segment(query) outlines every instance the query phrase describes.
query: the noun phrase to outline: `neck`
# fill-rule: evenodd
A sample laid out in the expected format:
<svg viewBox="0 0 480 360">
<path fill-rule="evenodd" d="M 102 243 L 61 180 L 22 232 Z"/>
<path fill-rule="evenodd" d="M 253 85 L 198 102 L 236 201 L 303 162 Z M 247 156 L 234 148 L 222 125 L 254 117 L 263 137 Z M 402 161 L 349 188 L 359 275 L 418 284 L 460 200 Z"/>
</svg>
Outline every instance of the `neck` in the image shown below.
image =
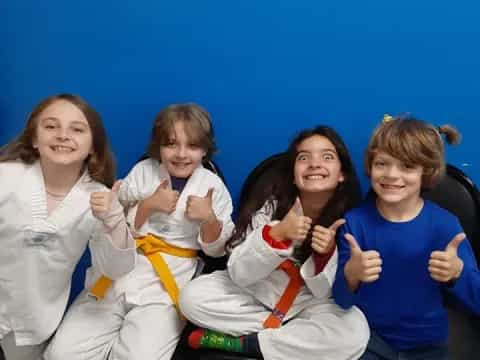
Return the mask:
<svg viewBox="0 0 480 360">
<path fill-rule="evenodd" d="M 45 164 L 40 159 L 40 163 L 44 180 L 45 188 L 48 193 L 58 195 L 62 194 L 63 195 L 67 194 L 79 179 L 81 175 L 82 167 L 76 166 L 66 166 L 51 164 Z"/>
<path fill-rule="evenodd" d="M 402 222 L 409 221 L 416 217 L 420 212 L 423 207 L 423 199 L 419 196 L 408 200 L 401 203 L 389 203 L 385 202 L 378 198 L 376 202 L 378 210 L 383 217 L 387 220 L 394 222 Z"/>
<path fill-rule="evenodd" d="M 309 217 L 314 220 L 319 218 L 324 208 L 330 199 L 331 195 L 328 196 L 324 193 L 317 193 L 319 194 L 311 193 L 306 194 L 300 194 L 300 199 L 302 204 L 304 215 Z"/>
</svg>

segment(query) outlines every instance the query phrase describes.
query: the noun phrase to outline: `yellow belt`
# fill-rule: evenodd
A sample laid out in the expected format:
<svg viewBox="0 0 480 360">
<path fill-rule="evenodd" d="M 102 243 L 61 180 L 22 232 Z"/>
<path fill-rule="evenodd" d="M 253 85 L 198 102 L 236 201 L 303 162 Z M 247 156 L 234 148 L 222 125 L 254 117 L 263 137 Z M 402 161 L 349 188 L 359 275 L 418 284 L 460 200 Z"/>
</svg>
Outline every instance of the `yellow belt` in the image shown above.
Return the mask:
<svg viewBox="0 0 480 360">
<path fill-rule="evenodd" d="M 166 241 L 151 234 L 147 235 L 136 239 L 136 248 L 141 249 L 144 254 L 150 261 L 160 280 L 178 311 L 178 298 L 179 290 L 175 280 L 167 264 L 160 253 L 165 253 L 171 255 L 186 258 L 193 258 L 197 256 L 197 250 L 178 247 L 167 243 Z M 112 285 L 112 280 L 105 276 L 101 276 L 91 288 L 89 293 L 99 299 L 103 299 L 107 290 Z"/>
</svg>

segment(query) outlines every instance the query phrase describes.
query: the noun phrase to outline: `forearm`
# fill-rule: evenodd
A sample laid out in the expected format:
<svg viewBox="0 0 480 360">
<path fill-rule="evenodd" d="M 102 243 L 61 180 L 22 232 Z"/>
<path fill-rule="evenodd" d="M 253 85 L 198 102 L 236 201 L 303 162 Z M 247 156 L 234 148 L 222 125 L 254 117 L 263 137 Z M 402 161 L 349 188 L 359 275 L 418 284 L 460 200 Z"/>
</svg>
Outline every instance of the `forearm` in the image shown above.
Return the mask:
<svg viewBox="0 0 480 360">
<path fill-rule="evenodd" d="M 137 231 L 148 219 L 154 212 L 154 210 L 150 205 L 150 200 L 146 199 L 139 202 L 137 211 L 135 217 L 134 226 Z"/>
</svg>

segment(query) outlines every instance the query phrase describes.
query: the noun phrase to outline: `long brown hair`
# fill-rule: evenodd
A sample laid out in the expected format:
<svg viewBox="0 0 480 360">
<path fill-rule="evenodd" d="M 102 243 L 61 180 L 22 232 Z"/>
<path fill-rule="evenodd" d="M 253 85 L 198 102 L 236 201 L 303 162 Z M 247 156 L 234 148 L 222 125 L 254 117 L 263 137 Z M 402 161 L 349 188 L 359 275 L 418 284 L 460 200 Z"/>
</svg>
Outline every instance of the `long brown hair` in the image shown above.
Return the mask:
<svg viewBox="0 0 480 360">
<path fill-rule="evenodd" d="M 61 94 L 48 97 L 37 104 L 27 118 L 26 124 L 22 132 L 13 140 L 0 149 L 0 162 L 19 160 L 29 164 L 34 163 L 39 157 L 39 151 L 33 147 L 39 115 L 48 107 L 58 101 L 66 101 L 76 106 L 85 116 L 89 125 L 92 135 L 92 145 L 93 151 L 86 160 L 86 166 L 91 178 L 110 187 L 113 185 L 115 174 L 115 167 L 113 155 L 108 144 L 106 133 L 99 114 L 87 102 L 77 95 L 67 94 Z"/>
<path fill-rule="evenodd" d="M 294 204 L 296 198 L 299 194 L 294 182 L 294 172 L 295 160 L 298 153 L 297 148 L 303 141 L 313 136 L 318 135 L 325 137 L 333 144 L 339 157 L 342 172 L 344 176 L 344 181 L 338 184 L 333 194 L 317 219 L 313 219 L 312 227 L 315 225 L 330 226 L 333 222 L 342 217 L 345 212 L 358 204 L 361 198 L 361 191 L 355 169 L 346 145 L 336 131 L 327 126 L 318 126 L 312 129 L 304 130 L 297 134 L 288 147 L 285 158 L 281 159 L 285 163 L 279 168 L 283 169 L 280 177 L 278 172 L 273 173 L 269 182 L 276 185 L 271 188 L 273 193 L 267 194 L 263 189 L 254 186 L 245 203 L 239 211 L 234 232 L 227 244 L 229 250 L 244 241 L 246 234 L 252 227 L 252 219 L 256 211 L 267 201 L 275 209 L 272 220 L 282 220 Z M 309 236 L 295 252 L 295 256 L 303 262 L 312 254 L 311 244 L 311 236 Z"/>
</svg>

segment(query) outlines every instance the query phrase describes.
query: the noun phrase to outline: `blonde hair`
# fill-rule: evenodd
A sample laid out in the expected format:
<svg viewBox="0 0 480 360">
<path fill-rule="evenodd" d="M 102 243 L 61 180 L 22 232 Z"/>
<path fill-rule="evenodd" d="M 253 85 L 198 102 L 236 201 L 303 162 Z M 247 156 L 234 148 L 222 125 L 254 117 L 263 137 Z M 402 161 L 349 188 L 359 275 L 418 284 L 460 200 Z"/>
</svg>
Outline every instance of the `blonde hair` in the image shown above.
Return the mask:
<svg viewBox="0 0 480 360">
<path fill-rule="evenodd" d="M 198 145 L 207 152 L 205 158 L 209 159 L 217 150 L 214 137 L 214 131 L 209 113 L 199 105 L 192 103 L 185 104 L 173 104 L 161 110 L 154 120 L 150 142 L 147 148 L 147 154 L 151 157 L 161 161 L 160 156 L 160 146 L 168 145 L 174 132 L 174 126 L 177 121 L 183 121 L 186 134 L 190 141 Z"/>
<path fill-rule="evenodd" d="M 89 125 L 92 135 L 92 145 L 93 151 L 85 161 L 89 174 L 91 178 L 110 187 L 113 185 L 115 174 L 115 167 L 113 155 L 109 147 L 105 130 L 102 123 L 100 116 L 85 100 L 78 96 L 70 94 L 61 94 L 48 97 L 37 104 L 29 115 L 25 127 L 19 136 L 6 145 L 0 148 L 0 162 L 19 160 L 29 164 L 35 162 L 40 156 L 38 150 L 33 147 L 33 142 L 36 136 L 37 123 L 40 115 L 45 109 L 59 101 L 66 101 L 76 106 L 84 115 Z"/>
<path fill-rule="evenodd" d="M 443 175 L 445 171 L 444 147 L 442 138 L 442 134 L 444 135 L 448 144 L 458 144 L 460 141 L 460 134 L 456 129 L 449 125 L 444 125 L 437 127 L 423 121 L 414 118 L 410 116 L 397 116 L 388 121 L 380 124 L 374 131 L 370 139 L 365 155 L 365 164 L 367 175 L 370 175 L 373 160 L 375 156 L 379 151 L 383 151 L 405 163 L 423 166 L 422 188 L 428 189 L 436 185 Z"/>
</svg>

